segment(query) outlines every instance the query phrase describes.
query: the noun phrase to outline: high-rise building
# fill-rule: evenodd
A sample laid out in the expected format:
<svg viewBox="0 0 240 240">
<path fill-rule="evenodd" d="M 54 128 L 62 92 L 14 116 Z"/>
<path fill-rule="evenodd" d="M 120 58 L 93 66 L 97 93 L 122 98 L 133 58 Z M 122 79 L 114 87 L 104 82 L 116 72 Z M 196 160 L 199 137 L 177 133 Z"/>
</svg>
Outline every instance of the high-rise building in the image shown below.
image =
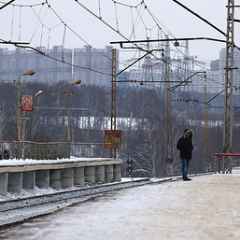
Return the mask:
<svg viewBox="0 0 240 240">
<path fill-rule="evenodd" d="M 236 68 L 233 73 L 234 77 L 234 79 L 233 83 L 234 89 L 238 89 L 240 86 L 240 51 L 236 49 L 235 48 L 234 57 L 234 66 L 231 67 Z M 221 73 L 220 75 L 221 77 L 220 81 L 224 82 L 224 76 L 226 60 L 225 61 L 226 51 L 224 47 L 220 52 L 219 65 L 219 70 Z M 239 89 L 238 92 L 239 94 Z"/>
<path fill-rule="evenodd" d="M 86 46 L 83 48 L 67 49 L 60 46 L 55 46 L 51 49 L 37 48 L 47 55 L 60 61 L 56 61 L 40 54 L 33 50 L 22 49 L 10 50 L 6 48 L 0 48 L 0 80 L 10 81 L 15 80 L 27 69 L 33 69 L 36 73 L 33 77 L 35 81 L 51 84 L 62 81 L 81 80 L 83 84 L 106 86 L 111 84 L 112 59 L 112 48 L 108 46 L 102 49 L 97 49 L 90 46 Z"/>
</svg>

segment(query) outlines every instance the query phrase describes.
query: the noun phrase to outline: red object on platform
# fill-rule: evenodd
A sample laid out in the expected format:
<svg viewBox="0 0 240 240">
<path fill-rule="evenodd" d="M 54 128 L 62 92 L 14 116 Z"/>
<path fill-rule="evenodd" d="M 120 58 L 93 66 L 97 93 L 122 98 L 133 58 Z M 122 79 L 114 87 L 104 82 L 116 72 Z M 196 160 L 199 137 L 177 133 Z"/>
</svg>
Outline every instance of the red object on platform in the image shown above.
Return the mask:
<svg viewBox="0 0 240 240">
<path fill-rule="evenodd" d="M 219 157 L 240 157 L 240 153 L 215 153 L 214 156 Z"/>
</svg>

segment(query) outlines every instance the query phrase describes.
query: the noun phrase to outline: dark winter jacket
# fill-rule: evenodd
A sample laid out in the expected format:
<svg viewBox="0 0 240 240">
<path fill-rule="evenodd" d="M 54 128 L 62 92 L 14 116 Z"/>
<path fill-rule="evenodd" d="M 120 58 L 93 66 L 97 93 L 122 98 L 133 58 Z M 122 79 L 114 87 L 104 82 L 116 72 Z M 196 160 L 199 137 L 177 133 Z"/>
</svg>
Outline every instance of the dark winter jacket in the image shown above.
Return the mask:
<svg viewBox="0 0 240 240">
<path fill-rule="evenodd" d="M 193 146 L 192 143 L 192 138 L 190 137 L 186 137 L 182 136 L 178 141 L 177 146 L 177 148 L 180 152 L 180 157 L 181 159 L 185 159 L 190 160 L 192 157 Z"/>
</svg>

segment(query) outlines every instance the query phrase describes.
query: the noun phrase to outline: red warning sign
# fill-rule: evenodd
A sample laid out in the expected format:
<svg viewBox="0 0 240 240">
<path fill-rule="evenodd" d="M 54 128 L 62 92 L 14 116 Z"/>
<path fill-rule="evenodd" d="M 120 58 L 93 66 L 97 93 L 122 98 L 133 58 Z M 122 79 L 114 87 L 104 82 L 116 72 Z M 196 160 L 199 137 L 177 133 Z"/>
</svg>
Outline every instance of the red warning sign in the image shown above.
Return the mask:
<svg viewBox="0 0 240 240">
<path fill-rule="evenodd" d="M 109 148 L 110 149 L 115 148 L 119 148 L 121 144 L 122 132 L 119 130 L 105 130 L 104 142 L 105 148 Z"/>
<path fill-rule="evenodd" d="M 33 97 L 30 95 L 25 95 L 21 97 L 21 111 L 28 112 L 32 112 L 33 110 Z"/>
</svg>

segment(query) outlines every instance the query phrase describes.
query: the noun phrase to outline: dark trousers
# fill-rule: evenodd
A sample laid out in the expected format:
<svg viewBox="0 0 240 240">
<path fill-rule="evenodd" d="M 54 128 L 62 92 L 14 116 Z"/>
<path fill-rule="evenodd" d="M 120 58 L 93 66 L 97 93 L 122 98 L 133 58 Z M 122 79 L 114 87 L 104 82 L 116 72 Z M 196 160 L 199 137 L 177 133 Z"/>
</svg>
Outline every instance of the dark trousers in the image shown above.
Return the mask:
<svg viewBox="0 0 240 240">
<path fill-rule="evenodd" d="M 188 173 L 189 165 L 189 161 L 191 160 L 185 159 L 181 159 L 182 167 L 182 177 L 185 178 L 187 177 Z"/>
</svg>

